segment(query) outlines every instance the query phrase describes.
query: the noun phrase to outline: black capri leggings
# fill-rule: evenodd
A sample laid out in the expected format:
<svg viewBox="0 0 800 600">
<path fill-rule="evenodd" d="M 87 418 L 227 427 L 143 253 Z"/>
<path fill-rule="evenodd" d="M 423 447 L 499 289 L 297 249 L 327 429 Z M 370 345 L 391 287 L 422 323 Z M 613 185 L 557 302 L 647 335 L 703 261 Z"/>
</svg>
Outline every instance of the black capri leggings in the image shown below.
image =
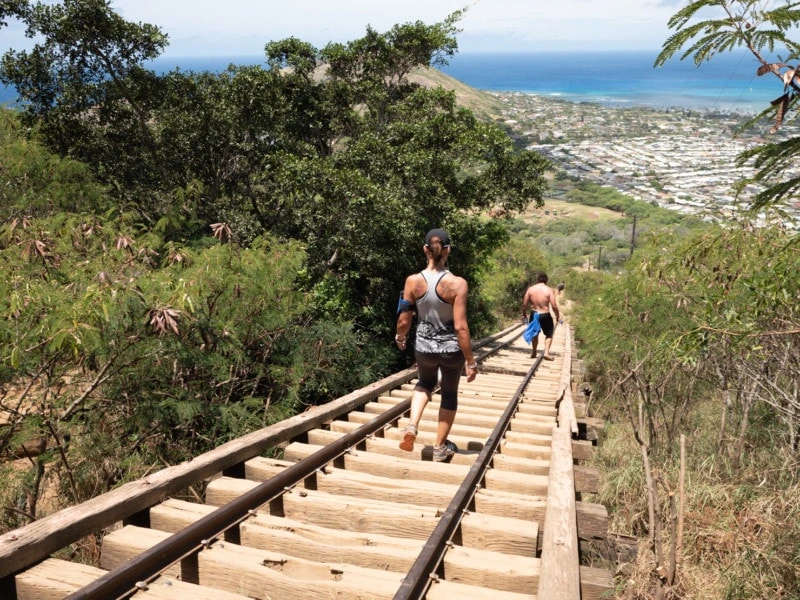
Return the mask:
<svg viewBox="0 0 800 600">
<path fill-rule="evenodd" d="M 457 396 L 459 383 L 465 361 L 464 354 L 460 350 L 455 352 L 436 354 L 417 352 L 415 354 L 419 374 L 418 381 L 415 387 L 431 394 L 436 386 L 438 379 L 438 371 L 441 370 L 441 383 L 440 387 L 441 407 L 448 410 L 456 410 L 458 402 Z"/>
</svg>

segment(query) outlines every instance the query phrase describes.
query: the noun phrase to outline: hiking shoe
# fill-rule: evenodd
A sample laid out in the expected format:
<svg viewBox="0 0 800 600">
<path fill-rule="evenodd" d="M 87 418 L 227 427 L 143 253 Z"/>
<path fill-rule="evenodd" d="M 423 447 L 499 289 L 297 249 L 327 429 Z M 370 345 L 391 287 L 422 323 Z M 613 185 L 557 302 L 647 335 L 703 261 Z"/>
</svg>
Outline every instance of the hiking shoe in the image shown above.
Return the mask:
<svg viewBox="0 0 800 600">
<path fill-rule="evenodd" d="M 418 431 L 416 426 L 409 424 L 404 430 L 402 434 L 402 438 L 399 446 L 401 450 L 408 451 L 412 451 L 413 449 L 415 440 L 417 436 Z"/>
<path fill-rule="evenodd" d="M 458 450 L 457 446 L 452 442 L 446 439 L 442 446 L 435 446 L 433 452 L 433 459 L 437 462 L 449 462 L 452 457 Z"/>
</svg>

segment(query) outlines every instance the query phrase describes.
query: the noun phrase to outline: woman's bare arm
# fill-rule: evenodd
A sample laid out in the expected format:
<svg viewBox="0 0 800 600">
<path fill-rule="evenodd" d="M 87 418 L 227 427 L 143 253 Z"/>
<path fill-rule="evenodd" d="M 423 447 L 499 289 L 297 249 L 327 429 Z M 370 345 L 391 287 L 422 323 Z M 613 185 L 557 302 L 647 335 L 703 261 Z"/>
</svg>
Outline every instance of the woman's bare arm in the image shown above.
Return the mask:
<svg viewBox="0 0 800 600">
<path fill-rule="evenodd" d="M 474 362 L 474 357 L 472 352 L 470 331 L 467 319 L 467 308 L 468 284 L 465 279 L 458 277 L 453 283 L 452 289 L 454 293 L 453 308 L 454 325 L 460 349 L 464 355 L 467 363 L 470 364 Z"/>
</svg>

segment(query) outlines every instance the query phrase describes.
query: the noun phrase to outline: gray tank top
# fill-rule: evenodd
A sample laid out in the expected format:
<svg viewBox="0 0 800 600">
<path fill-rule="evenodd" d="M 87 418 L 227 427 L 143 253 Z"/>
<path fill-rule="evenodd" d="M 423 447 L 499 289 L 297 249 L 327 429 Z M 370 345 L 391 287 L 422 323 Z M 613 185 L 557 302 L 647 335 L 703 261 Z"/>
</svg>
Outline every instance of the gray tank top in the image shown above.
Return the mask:
<svg viewBox="0 0 800 600">
<path fill-rule="evenodd" d="M 453 305 L 448 303 L 439 297 L 436 287 L 441 279 L 449 272 L 447 271 L 439 273 L 426 271 L 420 272 L 427 284 L 427 291 L 421 298 L 417 299 L 416 304 L 419 320 L 416 335 L 415 351 L 436 354 L 455 352 L 460 350 L 454 326 L 453 311 Z"/>
</svg>

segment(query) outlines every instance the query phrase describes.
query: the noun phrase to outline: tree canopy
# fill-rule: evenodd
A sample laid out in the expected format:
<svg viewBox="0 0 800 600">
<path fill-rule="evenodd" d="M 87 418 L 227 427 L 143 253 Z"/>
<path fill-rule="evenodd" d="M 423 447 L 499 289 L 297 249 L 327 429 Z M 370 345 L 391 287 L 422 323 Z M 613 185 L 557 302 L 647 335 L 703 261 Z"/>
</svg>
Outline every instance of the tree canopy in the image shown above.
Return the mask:
<svg viewBox="0 0 800 600">
<path fill-rule="evenodd" d="M 769 116 L 775 120 L 770 133 L 778 132 L 789 112 L 796 109 L 800 91 L 800 66 L 791 62 L 800 59 L 800 45 L 789 36 L 796 32 L 800 19 L 800 3 L 785 0 L 781 3 L 770 3 L 767 8 L 761 0 L 696 0 L 688 3 L 670 18 L 668 26 L 676 31 L 665 42 L 654 66 L 660 66 L 681 51 L 681 60 L 691 57 L 696 64 L 713 59 L 717 54 L 745 47 L 760 64 L 756 71 L 757 76 L 773 75 L 781 82 L 782 91 L 761 114 L 760 118 Z M 764 188 L 754 199 L 753 205 L 755 209 L 780 206 L 781 202 L 795 195 L 800 187 L 800 176 L 787 176 L 786 171 L 800 153 L 800 139 L 790 138 L 757 146 L 741 153 L 736 161 L 741 165 L 753 159 L 757 171 L 751 180 Z M 751 181 L 742 181 L 742 187 Z"/>
<path fill-rule="evenodd" d="M 508 240 L 505 221 L 488 215 L 509 214 L 542 200 L 546 162 L 539 154 L 517 152 L 505 132 L 457 105 L 452 91 L 424 88 L 410 81 L 412 71 L 445 62 L 456 50 L 458 12 L 438 24 L 406 23 L 382 34 L 368 27 L 364 38 L 319 49 L 297 38 L 266 42 L 264 66 L 230 66 L 222 72 L 154 72 L 149 65 L 167 46 L 167 36 L 155 25 L 125 22 L 105 0 L 24 1 L 0 2 L 0 23 L 18 18 L 36 43 L 30 51 L 7 51 L 0 63 L 0 82 L 15 86 L 22 102 L 15 111 L 0 109 L 0 258 L 5 266 L 0 307 L 0 409 L 8 421 L 0 432 L 0 455 L 42 439 L 54 451 L 30 457 L 31 472 L 11 473 L 0 500 L 18 522 L 35 518 L 43 477 L 54 477 L 70 501 L 81 501 L 157 463 L 179 461 L 220 442 L 361 386 L 412 360 L 390 345 L 397 295 L 406 275 L 424 267 L 423 236 L 434 225 L 448 228 L 454 243 L 449 267 L 471 281 L 470 326 L 477 335 L 494 325 L 491 299 L 478 285 L 496 250 Z M 508 287 L 495 275 L 496 290 Z"/>
<path fill-rule="evenodd" d="M 453 92 L 420 87 L 407 79 L 414 69 L 443 63 L 457 51 L 456 36 L 460 10 L 438 24 L 405 23 L 382 34 L 368 27 L 364 37 L 346 44 L 331 43 L 320 50 L 294 37 L 265 44 L 266 66 L 242 67 L 232 65 L 222 73 L 169 72 L 160 76 L 146 67 L 167 45 L 167 37 L 154 25 L 126 22 L 103 0 L 66 0 L 62 3 L 22 3 L 9 13 L 26 22 L 28 34 L 40 40 L 32 51 L 10 51 L 1 59 L 0 80 L 16 87 L 24 103 L 23 119 L 39 128 L 44 143 L 53 151 L 85 162 L 122 208 L 135 210 L 148 227 L 159 223 L 168 238 L 178 241 L 205 234 L 211 223 L 225 223 L 236 242 L 246 245 L 263 233 L 304 242 L 308 256 L 308 282 L 327 311 L 334 302 L 339 313 L 378 333 L 386 330 L 393 298 L 405 275 L 419 267 L 420 236 L 432 226 L 446 226 L 457 243 L 451 265 L 467 277 L 477 273 L 493 249 L 506 239 L 502 224 L 481 218 L 479 213 L 497 205 L 511 213 L 542 199 L 546 161 L 536 153 L 516 152 L 506 133 L 456 105 Z"/>
</svg>

